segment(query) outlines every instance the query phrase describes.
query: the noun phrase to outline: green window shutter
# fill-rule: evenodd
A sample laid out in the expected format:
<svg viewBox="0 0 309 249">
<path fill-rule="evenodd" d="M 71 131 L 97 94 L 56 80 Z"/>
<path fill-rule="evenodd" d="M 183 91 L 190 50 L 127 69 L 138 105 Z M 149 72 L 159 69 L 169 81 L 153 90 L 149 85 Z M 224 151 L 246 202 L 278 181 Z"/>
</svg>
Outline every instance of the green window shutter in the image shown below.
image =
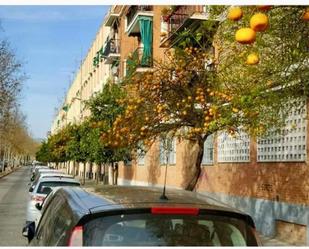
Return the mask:
<svg viewBox="0 0 309 249">
<path fill-rule="evenodd" d="M 144 43 L 143 53 L 141 61 L 141 66 L 151 66 L 152 64 L 152 48 L 153 24 L 152 19 L 147 17 L 140 17 L 139 20 L 140 29 L 141 33 L 141 38 L 143 45 Z"/>
</svg>

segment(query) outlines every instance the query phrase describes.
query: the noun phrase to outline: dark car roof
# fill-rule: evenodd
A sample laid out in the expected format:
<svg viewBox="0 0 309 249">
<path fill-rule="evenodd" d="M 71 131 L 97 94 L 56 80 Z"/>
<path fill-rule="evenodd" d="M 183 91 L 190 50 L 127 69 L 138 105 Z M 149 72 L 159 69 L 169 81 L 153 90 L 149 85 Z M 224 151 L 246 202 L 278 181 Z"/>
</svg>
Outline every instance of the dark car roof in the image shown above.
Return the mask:
<svg viewBox="0 0 309 249">
<path fill-rule="evenodd" d="M 117 210 L 122 209 L 131 209 L 148 208 L 162 206 L 177 207 L 193 207 L 215 211 L 218 211 L 226 213 L 232 213 L 243 216 L 254 228 L 254 224 L 251 217 L 246 214 L 215 200 L 211 197 L 203 196 L 195 192 L 171 189 L 167 189 L 166 194 L 169 200 L 161 200 L 160 197 L 162 194 L 162 188 L 152 187 L 128 186 L 112 186 L 107 185 L 89 189 L 87 191 L 80 187 L 63 187 L 58 190 L 61 194 L 67 197 L 68 203 L 73 212 L 81 218 L 85 215 Z"/>
</svg>

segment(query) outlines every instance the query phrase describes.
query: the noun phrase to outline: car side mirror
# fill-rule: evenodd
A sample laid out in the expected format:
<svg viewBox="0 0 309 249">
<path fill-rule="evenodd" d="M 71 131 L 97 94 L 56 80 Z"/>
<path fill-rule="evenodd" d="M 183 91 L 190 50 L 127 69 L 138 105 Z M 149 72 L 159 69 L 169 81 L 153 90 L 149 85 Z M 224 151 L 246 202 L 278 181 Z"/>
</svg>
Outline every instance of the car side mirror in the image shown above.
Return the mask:
<svg viewBox="0 0 309 249">
<path fill-rule="evenodd" d="M 39 211 L 42 209 L 42 205 L 40 203 L 36 203 L 35 206 Z"/>
<path fill-rule="evenodd" d="M 34 188 L 32 185 L 29 189 L 29 192 L 33 192 Z"/>
<path fill-rule="evenodd" d="M 34 238 L 35 232 L 35 222 L 30 222 L 32 223 L 25 224 L 27 225 L 23 227 L 22 234 L 23 236 L 28 238 L 28 242 L 30 243 L 30 241 Z"/>
</svg>

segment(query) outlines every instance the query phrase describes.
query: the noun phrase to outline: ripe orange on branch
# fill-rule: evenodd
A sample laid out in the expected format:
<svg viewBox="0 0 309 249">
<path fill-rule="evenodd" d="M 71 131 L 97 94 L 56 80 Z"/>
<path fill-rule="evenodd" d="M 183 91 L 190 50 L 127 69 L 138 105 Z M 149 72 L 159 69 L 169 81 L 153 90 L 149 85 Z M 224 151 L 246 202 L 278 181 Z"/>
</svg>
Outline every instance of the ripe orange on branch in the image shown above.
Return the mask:
<svg viewBox="0 0 309 249">
<path fill-rule="evenodd" d="M 306 9 L 305 13 L 303 15 L 302 19 L 305 21 L 309 21 L 309 8 L 307 9 Z"/>
<path fill-rule="evenodd" d="M 253 29 L 249 28 L 242 28 L 236 31 L 235 37 L 236 41 L 237 41 L 242 44 L 250 44 L 254 42 L 256 38 L 256 33 Z"/>
<path fill-rule="evenodd" d="M 257 13 L 252 16 L 250 20 L 250 25 L 251 29 L 252 29 L 257 32 L 263 31 L 267 29 L 268 25 L 268 19 L 267 15 L 266 15 L 262 13 Z"/>
<path fill-rule="evenodd" d="M 253 53 L 252 53 L 248 55 L 246 63 L 249 65 L 255 65 L 259 63 L 259 58 L 257 54 Z"/>
<path fill-rule="evenodd" d="M 227 18 L 234 21 L 237 21 L 241 19 L 243 15 L 242 9 L 239 7 L 232 7 L 231 9 L 230 7 Z"/>
<path fill-rule="evenodd" d="M 267 11 L 271 9 L 273 7 L 269 5 L 260 5 L 262 6 L 257 6 L 257 10 L 258 9 L 262 11 Z"/>
</svg>

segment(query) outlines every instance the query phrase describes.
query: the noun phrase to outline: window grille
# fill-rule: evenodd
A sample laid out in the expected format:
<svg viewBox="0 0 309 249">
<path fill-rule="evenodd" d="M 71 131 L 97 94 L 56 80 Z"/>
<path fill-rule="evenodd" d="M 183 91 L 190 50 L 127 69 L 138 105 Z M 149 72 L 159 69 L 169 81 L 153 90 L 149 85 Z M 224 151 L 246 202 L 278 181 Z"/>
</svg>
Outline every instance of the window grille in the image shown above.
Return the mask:
<svg viewBox="0 0 309 249">
<path fill-rule="evenodd" d="M 257 141 L 257 162 L 267 162 L 290 161 L 305 161 L 307 156 L 306 153 L 306 144 L 307 124 L 306 117 L 307 113 L 306 106 L 306 100 L 302 99 L 298 99 L 293 102 L 293 107 L 286 106 L 291 109 L 289 112 L 288 116 L 285 121 L 285 126 L 279 131 L 269 131 L 264 138 L 259 138 Z"/>
<path fill-rule="evenodd" d="M 209 136 L 208 136 L 204 144 L 204 152 L 202 162 L 203 165 L 209 165 L 213 164 L 214 152 L 214 145 L 213 147 L 214 139 L 214 135 L 212 134 Z"/>
<path fill-rule="evenodd" d="M 137 164 L 140 165 L 145 165 L 145 160 L 146 152 L 144 150 L 144 145 L 141 143 L 139 147 L 141 147 L 137 149 Z"/>
<path fill-rule="evenodd" d="M 249 135 L 242 131 L 238 133 L 233 137 L 226 132 L 221 132 L 218 137 L 218 162 L 249 162 L 250 160 L 250 139 Z"/>
<path fill-rule="evenodd" d="M 168 153 L 169 163 L 170 164 L 176 164 L 176 138 L 166 138 L 167 141 L 168 139 L 167 143 L 164 143 L 164 141 L 161 137 L 160 140 L 160 163 L 161 165 L 165 165 L 167 162 L 166 157 L 166 153 Z M 168 144 L 168 146 L 163 145 L 165 144 Z M 168 147 L 170 148 L 167 148 Z"/>
</svg>

